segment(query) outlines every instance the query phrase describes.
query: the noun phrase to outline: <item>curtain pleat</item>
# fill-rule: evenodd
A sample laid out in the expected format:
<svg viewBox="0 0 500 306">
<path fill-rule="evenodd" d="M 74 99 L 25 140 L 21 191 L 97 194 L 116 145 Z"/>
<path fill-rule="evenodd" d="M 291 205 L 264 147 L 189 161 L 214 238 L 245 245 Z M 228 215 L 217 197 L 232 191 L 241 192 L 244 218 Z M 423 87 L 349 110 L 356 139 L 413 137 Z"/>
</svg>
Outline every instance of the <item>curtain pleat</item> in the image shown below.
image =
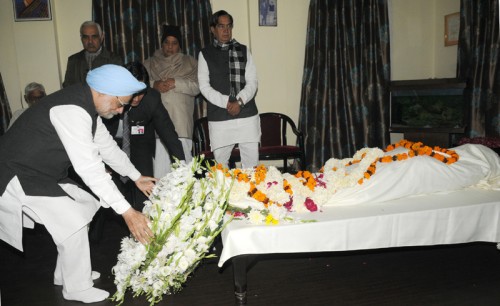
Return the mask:
<svg viewBox="0 0 500 306">
<path fill-rule="evenodd" d="M 93 19 L 102 26 L 105 36 L 105 45 L 107 49 L 122 56 L 125 63 L 136 61 L 142 62 L 153 54 L 161 46 L 162 25 L 164 24 L 180 26 L 183 35 L 182 52 L 197 58 L 199 51 L 211 41 L 209 22 L 212 12 L 210 0 L 144 0 L 140 1 L 132 0 L 93 0 Z M 195 119 L 206 115 L 206 106 L 200 96 L 196 100 Z"/>
<path fill-rule="evenodd" d="M 349 157 L 363 147 L 385 146 L 389 141 L 389 101 L 390 63 L 388 6 L 386 0 L 341 0 L 337 1 L 319 0 L 310 0 L 308 30 L 301 99 L 299 125 L 305 136 L 307 167 L 316 172 L 330 157 L 342 158 Z"/>
<path fill-rule="evenodd" d="M 10 107 L 3 82 L 3 80 L 0 72 L 0 136 L 3 135 L 6 131 L 8 127 L 12 115 Z"/>
<path fill-rule="evenodd" d="M 500 137 L 500 49 L 499 18 L 498 8 L 499 0 L 461 0 L 460 33 L 459 32 L 458 55 L 457 74 L 459 78 L 467 82 L 466 101 L 468 117 L 466 119 L 468 137 Z"/>
</svg>

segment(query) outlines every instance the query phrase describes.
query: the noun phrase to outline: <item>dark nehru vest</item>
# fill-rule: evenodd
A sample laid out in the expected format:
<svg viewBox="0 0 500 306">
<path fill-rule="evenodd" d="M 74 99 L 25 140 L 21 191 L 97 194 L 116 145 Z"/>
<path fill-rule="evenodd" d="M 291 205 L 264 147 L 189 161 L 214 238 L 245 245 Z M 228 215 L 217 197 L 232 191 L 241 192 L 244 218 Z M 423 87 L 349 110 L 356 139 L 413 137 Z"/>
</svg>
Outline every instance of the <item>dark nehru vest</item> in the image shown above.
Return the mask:
<svg viewBox="0 0 500 306">
<path fill-rule="evenodd" d="M 95 135 L 97 114 L 93 101 L 89 85 L 76 84 L 49 95 L 25 111 L 7 132 L 7 133 L 0 137 L 0 197 L 4 192 L 6 187 L 13 177 L 17 175 L 26 195 L 35 196 L 68 196 L 57 184 L 67 178 L 67 171 L 71 163 L 62 143 L 58 136 L 54 127 L 50 121 L 50 110 L 54 107 L 62 105 L 76 105 L 81 107 L 92 117 L 92 135 Z"/>
<path fill-rule="evenodd" d="M 206 60 L 208 66 L 210 83 L 211 87 L 225 95 L 229 95 L 230 91 L 230 77 L 229 60 L 229 50 L 223 51 L 214 47 L 213 45 L 209 45 L 201 51 L 205 60 Z M 223 121 L 254 116 L 258 113 L 254 97 L 250 101 L 248 101 L 237 116 L 232 116 L 227 112 L 226 108 L 222 108 L 214 105 L 211 103 L 207 103 L 207 116 L 209 121 Z M 245 45 L 240 45 L 242 48 L 242 52 L 244 56 L 243 67 L 246 67 L 247 57 L 247 49 Z"/>
</svg>

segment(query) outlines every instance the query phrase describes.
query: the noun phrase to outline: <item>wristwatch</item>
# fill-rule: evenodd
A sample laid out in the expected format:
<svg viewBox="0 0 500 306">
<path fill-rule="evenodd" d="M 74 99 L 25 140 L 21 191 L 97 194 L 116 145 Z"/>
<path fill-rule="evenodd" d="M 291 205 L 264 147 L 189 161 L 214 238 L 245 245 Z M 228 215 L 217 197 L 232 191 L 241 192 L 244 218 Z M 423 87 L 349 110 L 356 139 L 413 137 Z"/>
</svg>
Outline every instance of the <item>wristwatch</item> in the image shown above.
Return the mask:
<svg viewBox="0 0 500 306">
<path fill-rule="evenodd" d="M 243 108 L 245 104 L 243 102 L 241 99 L 242 98 L 238 99 L 238 101 L 237 101 L 241 109 L 242 108 Z"/>
</svg>

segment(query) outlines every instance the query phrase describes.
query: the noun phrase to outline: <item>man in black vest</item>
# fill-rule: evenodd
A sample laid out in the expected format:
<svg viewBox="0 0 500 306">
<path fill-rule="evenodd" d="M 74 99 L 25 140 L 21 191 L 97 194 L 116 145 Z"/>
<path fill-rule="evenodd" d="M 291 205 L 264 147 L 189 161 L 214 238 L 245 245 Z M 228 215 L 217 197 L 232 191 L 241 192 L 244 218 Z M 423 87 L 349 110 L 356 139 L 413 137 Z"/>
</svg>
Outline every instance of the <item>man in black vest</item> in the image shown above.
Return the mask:
<svg viewBox="0 0 500 306">
<path fill-rule="evenodd" d="M 241 153 L 242 168 L 252 168 L 258 164 L 258 145 L 260 141 L 260 120 L 254 97 L 257 90 L 257 72 L 251 54 L 246 46 L 239 43 L 232 38 L 233 19 L 231 15 L 225 11 L 221 10 L 212 15 L 210 26 L 214 39 L 212 44 L 200 51 L 198 61 L 198 79 L 201 92 L 208 103 L 207 115 L 209 123 L 210 144 L 217 162 L 227 166 L 233 148 L 237 143 Z"/>
<path fill-rule="evenodd" d="M 35 222 L 44 224 L 57 246 L 58 254 L 54 276 L 54 284 L 63 286 L 62 292 L 65 299 L 90 303 L 104 300 L 109 296 L 108 292 L 93 287 L 87 226 L 99 206 L 112 207 L 115 212 L 122 215 L 132 234 L 142 243 L 147 243 L 152 235 L 146 216 L 133 209 L 118 190 L 105 170 L 104 162 L 123 176 L 128 176 L 142 192 L 150 195 L 156 178 L 142 176 L 114 141 L 102 122 L 101 117 L 110 118 L 121 113 L 134 94 L 146 88 L 145 84 L 136 80 L 125 68 L 115 65 L 105 65 L 88 73 L 86 85 L 81 83 L 65 88 L 45 97 L 38 103 L 26 110 L 16 123 L 0 139 L 0 238 L 22 252 L 22 227 L 32 227 Z M 71 166 L 100 201 L 67 179 L 67 169 Z"/>
<path fill-rule="evenodd" d="M 104 34 L 99 24 L 93 21 L 85 21 L 80 28 L 80 36 L 83 48 L 80 52 L 71 55 L 68 59 L 64 82 L 61 86 L 66 87 L 78 83 L 85 83 L 87 73 L 91 70 L 106 64 L 122 65 L 123 61 L 120 57 L 104 48 L 103 44 L 104 38 Z"/>
</svg>

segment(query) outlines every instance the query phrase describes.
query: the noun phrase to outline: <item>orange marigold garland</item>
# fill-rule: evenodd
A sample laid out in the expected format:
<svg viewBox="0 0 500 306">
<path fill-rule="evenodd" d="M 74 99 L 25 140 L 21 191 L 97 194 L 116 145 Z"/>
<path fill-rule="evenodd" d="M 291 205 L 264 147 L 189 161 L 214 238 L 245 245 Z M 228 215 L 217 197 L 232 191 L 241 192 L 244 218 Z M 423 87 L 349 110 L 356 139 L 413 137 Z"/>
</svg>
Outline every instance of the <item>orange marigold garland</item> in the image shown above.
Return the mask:
<svg viewBox="0 0 500 306">
<path fill-rule="evenodd" d="M 310 211 L 315 211 L 318 207 L 312 198 L 322 193 L 326 195 L 330 192 L 360 184 L 369 179 L 376 173 L 378 163 L 388 163 L 402 161 L 419 156 L 429 156 L 448 165 L 452 164 L 459 160 L 459 156 L 454 150 L 425 146 L 420 142 L 413 142 L 406 140 L 402 140 L 397 143 L 388 145 L 384 150 L 377 148 L 364 148 L 360 150 L 350 159 L 331 159 L 324 165 L 319 174 L 314 174 L 308 171 L 299 171 L 295 175 L 285 174 L 276 176 L 275 168 L 269 170 L 263 165 L 259 165 L 252 170 L 246 169 L 235 169 L 231 173 L 237 182 L 249 184 L 246 194 L 250 197 L 264 204 L 267 212 L 265 224 L 275 224 L 279 218 L 275 219 L 277 215 L 272 212 L 273 207 L 280 207 L 295 211 L 294 198 L 295 194 L 300 195 L 299 200 L 304 196 L 304 192 L 309 195 L 305 197 L 303 205 Z M 407 148 L 408 152 L 391 155 L 385 155 L 399 147 Z M 228 175 L 227 170 L 218 165 L 215 167 Z M 347 167 L 357 164 L 357 167 L 348 171 Z M 323 203 L 320 196 L 318 203 Z M 307 188 L 302 189 L 302 185 Z"/>
<path fill-rule="evenodd" d="M 293 191 L 289 182 L 285 179 L 283 181 L 283 188 L 288 194 L 293 195 Z"/>
<path fill-rule="evenodd" d="M 266 207 L 268 206 L 270 201 L 269 199 L 264 193 L 257 189 L 256 185 L 252 182 L 250 182 L 250 190 L 248 191 L 248 195 L 253 198 L 260 202 L 262 202 Z"/>
<path fill-rule="evenodd" d="M 235 169 L 233 173 L 234 176 L 237 181 L 239 182 L 243 181 L 244 182 L 249 182 L 250 180 L 249 175 L 241 171 L 241 169 Z"/>
<path fill-rule="evenodd" d="M 313 174 L 311 172 L 307 171 L 300 171 L 294 176 L 298 178 L 302 178 L 302 182 L 304 186 L 308 187 L 313 192 L 316 185 L 316 181 Z"/>
<path fill-rule="evenodd" d="M 365 171 L 363 175 L 364 177 L 359 180 L 358 183 L 358 184 L 362 184 L 364 180 L 365 179 L 369 179 L 375 174 L 376 170 L 376 162 L 372 162 L 374 163 L 371 163 L 367 170 Z"/>
<path fill-rule="evenodd" d="M 409 157 L 421 156 L 426 155 L 434 158 L 448 165 L 452 164 L 459 160 L 459 155 L 453 150 L 442 148 L 436 146 L 432 148 L 428 146 L 424 146 L 421 142 L 412 142 L 404 139 L 397 142 L 399 143 L 388 145 L 384 151 L 389 152 L 399 147 L 403 147 L 408 149 L 408 153 L 402 153 L 395 155 L 398 158 L 394 159 L 393 157 L 392 161 L 407 159 Z M 387 155 L 380 160 L 382 162 L 392 162 L 387 159 Z M 439 153 L 443 153 L 449 156 L 448 157 Z"/>
<path fill-rule="evenodd" d="M 209 174 L 210 177 L 212 177 L 212 173 L 215 173 L 216 170 L 221 171 L 222 171 L 225 176 L 227 177 L 231 177 L 231 173 L 230 173 L 228 168 L 223 167 L 223 165 L 219 163 L 215 165 L 210 167 L 211 171 Z"/>
<path fill-rule="evenodd" d="M 257 166 L 254 171 L 255 183 L 257 185 L 264 181 L 266 177 L 267 171 L 266 167 L 265 166 L 261 164 L 262 165 Z"/>
<path fill-rule="evenodd" d="M 389 152 L 394 150 L 399 147 L 403 147 L 407 149 L 408 153 L 400 153 L 393 155 L 387 155 L 379 157 L 369 164 L 365 160 L 369 151 L 365 148 L 358 151 L 352 159 L 337 160 L 329 161 L 319 170 L 323 173 L 326 165 L 331 164 L 327 169 L 337 173 L 337 180 L 342 180 L 344 175 L 346 179 L 350 176 L 354 176 L 357 177 L 357 184 L 363 184 L 364 180 L 369 179 L 375 174 L 377 162 L 386 163 L 401 161 L 418 156 L 427 156 L 432 157 L 448 165 L 455 163 L 459 158 L 458 154 L 455 151 L 441 148 L 437 146 L 433 148 L 424 145 L 420 142 L 413 142 L 406 140 L 402 140 L 397 143 L 388 145 L 384 151 L 385 152 Z M 366 170 L 363 174 L 358 170 L 353 173 L 349 173 L 346 171 L 346 167 L 362 163 Z M 348 186 L 354 177 L 345 181 L 343 186 Z M 343 164 L 340 162 L 345 161 Z"/>
<path fill-rule="evenodd" d="M 363 148 L 356 152 L 353 157 L 340 160 L 332 158 L 325 163 L 324 169 L 329 178 L 330 184 L 329 188 L 332 188 L 336 190 L 353 186 L 357 184 L 362 184 L 365 179 L 368 179 L 375 174 L 376 168 L 376 163 L 380 157 L 383 157 L 384 153 L 380 148 Z M 350 171 L 346 169 L 353 165 L 357 165 L 357 167 Z"/>
</svg>

